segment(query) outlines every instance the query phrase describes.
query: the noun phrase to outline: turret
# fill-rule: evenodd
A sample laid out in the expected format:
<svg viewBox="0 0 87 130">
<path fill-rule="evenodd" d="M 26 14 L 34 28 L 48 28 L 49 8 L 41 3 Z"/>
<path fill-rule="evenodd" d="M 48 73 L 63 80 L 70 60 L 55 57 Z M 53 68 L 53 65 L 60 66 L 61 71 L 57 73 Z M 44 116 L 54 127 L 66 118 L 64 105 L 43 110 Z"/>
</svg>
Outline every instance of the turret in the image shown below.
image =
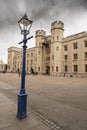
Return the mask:
<svg viewBox="0 0 87 130">
<path fill-rule="evenodd" d="M 40 46 L 41 46 L 42 42 L 41 44 L 42 37 L 43 39 L 46 35 L 46 32 L 43 30 L 37 30 L 35 35 L 36 41 L 35 42 L 37 47 Z"/>
<path fill-rule="evenodd" d="M 51 41 L 53 42 L 56 41 L 54 42 L 58 41 L 61 41 L 63 37 L 64 27 L 64 23 L 60 21 L 56 21 L 52 23 L 51 24 Z"/>
</svg>

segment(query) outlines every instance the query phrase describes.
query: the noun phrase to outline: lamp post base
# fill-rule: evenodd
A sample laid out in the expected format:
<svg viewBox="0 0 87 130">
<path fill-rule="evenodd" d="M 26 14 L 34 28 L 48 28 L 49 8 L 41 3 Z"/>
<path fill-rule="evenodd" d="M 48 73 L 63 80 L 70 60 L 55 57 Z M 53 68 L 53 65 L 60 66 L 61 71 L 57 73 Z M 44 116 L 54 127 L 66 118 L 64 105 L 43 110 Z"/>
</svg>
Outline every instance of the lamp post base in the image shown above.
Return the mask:
<svg viewBox="0 0 87 130">
<path fill-rule="evenodd" d="M 18 103 L 17 116 L 19 119 L 23 119 L 23 118 L 27 117 L 26 113 L 27 99 L 27 94 L 26 93 L 24 94 L 18 94 Z"/>
</svg>

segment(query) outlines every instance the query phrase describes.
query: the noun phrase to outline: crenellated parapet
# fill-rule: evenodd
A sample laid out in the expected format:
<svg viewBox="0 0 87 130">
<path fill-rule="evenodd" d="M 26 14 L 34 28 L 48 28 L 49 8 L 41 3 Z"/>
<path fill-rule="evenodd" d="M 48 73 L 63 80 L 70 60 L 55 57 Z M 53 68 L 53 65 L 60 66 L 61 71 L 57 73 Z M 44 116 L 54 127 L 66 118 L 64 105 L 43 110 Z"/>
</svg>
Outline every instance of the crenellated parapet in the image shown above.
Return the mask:
<svg viewBox="0 0 87 130">
<path fill-rule="evenodd" d="M 35 33 L 36 38 L 38 36 L 42 36 L 40 37 L 46 36 L 46 32 L 43 30 L 37 30 Z"/>
<path fill-rule="evenodd" d="M 10 52 L 15 51 L 22 51 L 22 49 L 17 47 L 11 46 L 13 47 L 9 47 L 8 50 L 8 52 L 12 51 Z"/>
<path fill-rule="evenodd" d="M 83 37 L 87 37 L 87 33 L 85 31 L 80 33 L 79 33 L 69 36 L 65 38 L 63 38 L 63 42 L 66 42 L 71 41 L 77 39 L 79 39 Z"/>
<path fill-rule="evenodd" d="M 60 29 L 64 30 L 64 23 L 60 21 L 53 21 L 55 22 L 51 23 L 51 30 L 56 29 Z"/>
</svg>

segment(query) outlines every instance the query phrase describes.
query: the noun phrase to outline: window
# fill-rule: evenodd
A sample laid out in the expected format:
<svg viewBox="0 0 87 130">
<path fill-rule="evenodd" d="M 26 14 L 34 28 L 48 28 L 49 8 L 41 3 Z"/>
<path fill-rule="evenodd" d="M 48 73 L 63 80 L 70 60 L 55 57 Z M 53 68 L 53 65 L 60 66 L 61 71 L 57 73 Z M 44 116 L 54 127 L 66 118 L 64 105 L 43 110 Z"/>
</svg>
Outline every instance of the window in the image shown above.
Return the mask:
<svg viewBox="0 0 87 130">
<path fill-rule="evenodd" d="M 40 51 L 38 52 L 39 54 L 40 56 Z"/>
<path fill-rule="evenodd" d="M 56 72 L 58 72 L 58 66 L 56 66 Z"/>
<path fill-rule="evenodd" d="M 85 52 L 85 58 L 87 58 L 87 52 Z"/>
<path fill-rule="evenodd" d="M 40 67 L 38 67 L 38 71 L 40 71 Z"/>
<path fill-rule="evenodd" d="M 27 54 L 27 57 L 29 57 L 29 54 Z"/>
<path fill-rule="evenodd" d="M 77 60 L 78 58 L 78 54 L 74 54 L 73 56 L 74 60 Z"/>
<path fill-rule="evenodd" d="M 74 66 L 74 72 L 78 72 L 78 65 L 74 65 L 73 68 Z"/>
<path fill-rule="evenodd" d="M 46 61 L 50 61 L 50 57 L 48 57 L 47 56 Z"/>
<path fill-rule="evenodd" d="M 87 63 L 85 66 L 85 72 L 87 72 Z"/>
<path fill-rule="evenodd" d="M 54 55 L 52 55 L 52 60 L 54 60 Z"/>
<path fill-rule="evenodd" d="M 58 45 L 56 48 L 56 51 L 60 50 L 59 49 Z"/>
<path fill-rule="evenodd" d="M 66 55 L 64 55 L 64 60 L 67 60 L 68 58 L 68 56 Z"/>
<path fill-rule="evenodd" d="M 87 41 L 84 41 L 85 47 L 87 47 Z"/>
<path fill-rule="evenodd" d="M 69 71 L 68 70 L 68 66 L 66 64 L 64 67 L 65 72 Z"/>
<path fill-rule="evenodd" d="M 73 43 L 73 48 L 76 49 L 78 48 L 78 46 L 77 42 L 75 43 Z"/>
<path fill-rule="evenodd" d="M 59 38 L 57 35 L 57 40 L 58 42 Z"/>
<path fill-rule="evenodd" d="M 31 57 L 33 57 L 33 53 L 31 53 Z"/>
<path fill-rule="evenodd" d="M 33 64 L 33 60 L 31 60 L 31 66 Z"/>
<path fill-rule="evenodd" d="M 65 52 L 66 51 L 68 50 L 68 46 L 66 44 L 64 47 Z"/>
</svg>

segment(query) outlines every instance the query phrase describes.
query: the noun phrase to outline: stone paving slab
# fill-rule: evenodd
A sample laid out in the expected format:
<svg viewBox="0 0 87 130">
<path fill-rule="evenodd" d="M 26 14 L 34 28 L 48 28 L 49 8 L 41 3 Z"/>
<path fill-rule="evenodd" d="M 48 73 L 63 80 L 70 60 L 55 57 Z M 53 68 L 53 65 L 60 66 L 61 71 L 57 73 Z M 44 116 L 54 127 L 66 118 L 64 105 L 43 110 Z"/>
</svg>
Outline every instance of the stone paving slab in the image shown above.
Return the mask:
<svg viewBox="0 0 87 130">
<path fill-rule="evenodd" d="M 49 128 L 45 126 L 41 124 L 37 126 L 36 126 L 30 129 L 33 130 L 45 130 Z M 49 129 L 49 130 L 50 130 L 51 129 Z"/>
<path fill-rule="evenodd" d="M 24 119 L 21 120 L 16 117 L 17 108 L 16 110 L 17 104 L 15 104 L 11 99 L 7 99 L 9 98 L 2 92 L 4 91 L 0 91 L 0 130 L 49 130 L 49 128 L 43 124 L 40 120 L 37 120 L 33 115 L 32 117 L 32 113 L 28 113 L 28 117 Z M 6 90 L 8 89 L 12 89 L 12 87 L 1 82 L 0 83 L 0 89 Z"/>
<path fill-rule="evenodd" d="M 15 87 L 10 85 L 2 82 L 0 82 L 0 88 L 6 90 L 11 89 L 9 90 L 13 89 L 12 90 L 17 88 Z"/>
<path fill-rule="evenodd" d="M 18 125 L 13 125 L 15 124 L 8 126 L 1 129 L 0 130 L 19 130 L 21 129 L 16 126 Z"/>
</svg>

